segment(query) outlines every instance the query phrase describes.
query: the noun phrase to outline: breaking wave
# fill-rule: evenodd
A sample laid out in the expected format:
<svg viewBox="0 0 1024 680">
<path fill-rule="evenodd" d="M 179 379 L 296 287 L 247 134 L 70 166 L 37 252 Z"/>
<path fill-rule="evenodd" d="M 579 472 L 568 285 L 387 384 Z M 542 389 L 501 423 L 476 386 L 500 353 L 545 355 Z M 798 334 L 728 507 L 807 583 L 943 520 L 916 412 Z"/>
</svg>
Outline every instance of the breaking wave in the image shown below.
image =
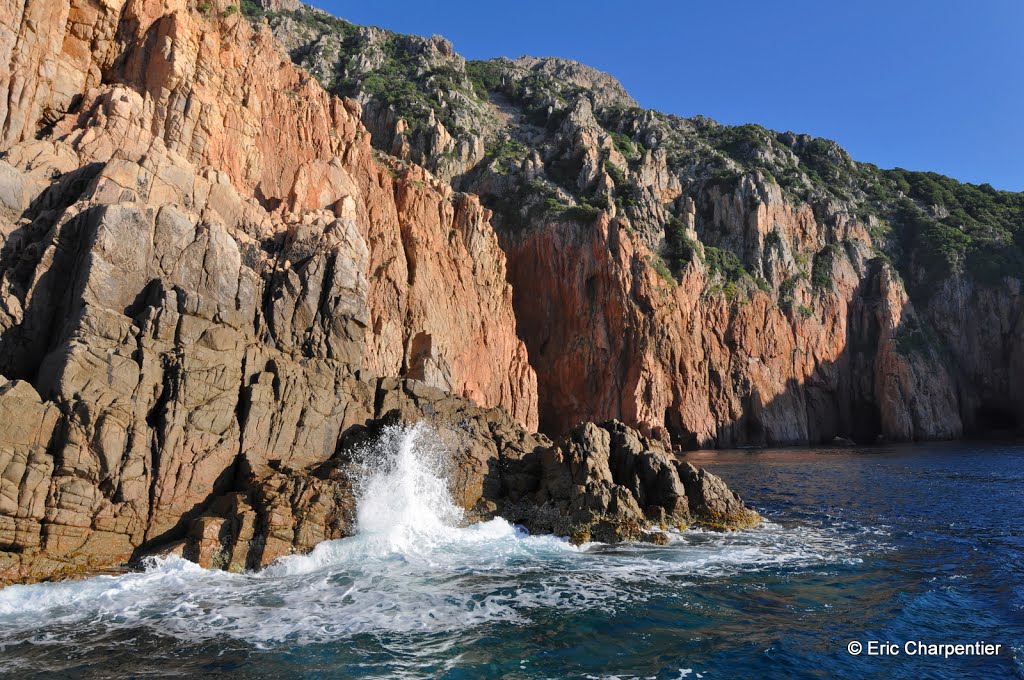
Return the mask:
<svg viewBox="0 0 1024 680">
<path fill-rule="evenodd" d="M 746 573 L 856 562 L 855 534 L 816 527 L 786 527 L 769 522 L 754 530 L 731 534 L 697 531 L 671 534 L 669 546 L 588 544 L 579 548 L 552 536 L 533 536 L 501 519 L 463 527 L 463 513 L 448 494 L 447 455 L 436 434 L 426 425 L 389 428 L 367 453 L 357 508 L 357 533 L 352 537 L 323 543 L 307 555 L 284 557 L 259 573 L 233 574 L 209 570 L 177 557 L 155 559 L 141 572 L 40 585 L 8 587 L 0 591 L 0 648 L 14 644 L 53 645 L 84 642 L 85 631 L 138 631 L 193 642 L 229 638 L 260 647 L 328 642 L 368 633 L 444 632 L 497 622 L 519 625 L 542 610 L 601 608 L 605 613 L 640 603 L 652 596 L 685 598 L 695 582 Z"/>
</svg>

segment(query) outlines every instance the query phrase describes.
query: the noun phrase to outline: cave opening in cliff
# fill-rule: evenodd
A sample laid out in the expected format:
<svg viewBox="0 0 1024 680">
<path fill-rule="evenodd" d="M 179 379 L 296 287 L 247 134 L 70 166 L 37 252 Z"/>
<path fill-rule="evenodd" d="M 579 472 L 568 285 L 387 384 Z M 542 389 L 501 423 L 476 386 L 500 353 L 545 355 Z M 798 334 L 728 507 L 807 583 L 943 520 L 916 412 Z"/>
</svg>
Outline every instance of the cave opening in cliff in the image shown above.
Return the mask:
<svg viewBox="0 0 1024 680">
<path fill-rule="evenodd" d="M 1018 415 L 1010 409 L 1003 406 L 990 403 L 984 403 L 975 410 L 973 433 L 976 436 L 994 435 L 1014 433 L 1021 431 L 1021 423 Z"/>
</svg>

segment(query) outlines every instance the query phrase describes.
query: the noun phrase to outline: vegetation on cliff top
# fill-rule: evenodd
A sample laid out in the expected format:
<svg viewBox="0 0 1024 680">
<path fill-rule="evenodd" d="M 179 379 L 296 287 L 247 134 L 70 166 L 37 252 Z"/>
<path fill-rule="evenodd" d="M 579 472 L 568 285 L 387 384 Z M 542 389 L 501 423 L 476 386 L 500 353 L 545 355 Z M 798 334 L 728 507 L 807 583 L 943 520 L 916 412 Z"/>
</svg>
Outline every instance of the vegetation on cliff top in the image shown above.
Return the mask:
<svg viewBox="0 0 1024 680">
<path fill-rule="evenodd" d="M 275 13 L 263 12 L 254 0 L 243 0 L 242 11 L 252 18 L 269 20 L 276 31 L 291 37 L 293 59 L 311 70 L 333 92 L 358 99 L 407 121 L 411 143 L 427 157 L 433 140 L 430 122 L 439 120 L 454 139 L 469 148 L 482 139 L 487 152 L 475 161 L 470 157 L 455 185 L 478 193 L 497 214 L 497 223 L 515 231 L 551 220 L 591 222 L 601 210 L 613 210 L 624 217 L 677 278 L 700 251 L 712 277 L 727 286 L 749 278 L 759 289 L 776 292 L 779 301 L 789 300 L 805 279 L 815 294 L 830 289 L 833 258 L 844 255 L 835 245 L 805 255 L 811 268 L 797 264 L 785 275 L 771 280 L 758 251 L 744 250 L 714 228 L 713 196 L 735 194 L 748 185 L 776 185 L 791 206 L 808 205 L 824 225 L 846 214 L 867 225 L 877 255 L 893 261 L 914 296 L 927 300 L 951 276 L 968 275 L 982 285 L 999 285 L 1006 276 L 1019 277 L 1024 270 L 1024 195 L 967 184 L 932 173 L 882 169 L 854 161 L 836 142 L 788 132 L 778 133 L 758 125 L 725 126 L 701 116 L 688 119 L 639 108 L 607 76 L 565 60 L 497 60 L 464 62 L 442 41 L 359 27 L 311 8 Z M 662 154 L 666 169 L 681 182 L 683 197 L 663 206 L 641 170 L 651 167 L 653 153 Z M 580 103 L 588 103 L 600 147 L 598 167 L 587 158 L 585 121 L 580 122 Z M 684 198 L 697 205 L 700 248 L 680 228 Z M 523 174 L 522 165 L 535 152 L 541 163 L 531 174 Z M 375 134 L 374 143 L 389 153 L 391 139 Z"/>
</svg>

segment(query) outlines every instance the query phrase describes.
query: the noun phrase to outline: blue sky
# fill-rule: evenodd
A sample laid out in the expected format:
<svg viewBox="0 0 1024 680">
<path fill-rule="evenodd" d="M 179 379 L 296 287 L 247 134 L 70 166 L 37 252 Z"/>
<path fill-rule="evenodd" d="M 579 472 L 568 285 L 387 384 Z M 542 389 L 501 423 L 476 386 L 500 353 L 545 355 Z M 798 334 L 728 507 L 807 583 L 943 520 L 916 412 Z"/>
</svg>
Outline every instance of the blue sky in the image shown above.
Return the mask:
<svg viewBox="0 0 1024 680">
<path fill-rule="evenodd" d="M 667 0 L 630 2 L 546 0 L 457 0 L 446 2 L 311 0 L 313 4 L 350 21 L 421 35 L 442 34 L 453 41 L 457 50 L 469 59 L 525 55 L 569 57 L 616 75 L 642 106 L 687 116 L 704 114 L 726 124 L 758 123 L 777 130 L 792 130 L 835 139 L 857 159 L 880 165 L 941 172 L 962 180 L 1024 192 L 1024 1 L 1020 0 Z"/>
</svg>

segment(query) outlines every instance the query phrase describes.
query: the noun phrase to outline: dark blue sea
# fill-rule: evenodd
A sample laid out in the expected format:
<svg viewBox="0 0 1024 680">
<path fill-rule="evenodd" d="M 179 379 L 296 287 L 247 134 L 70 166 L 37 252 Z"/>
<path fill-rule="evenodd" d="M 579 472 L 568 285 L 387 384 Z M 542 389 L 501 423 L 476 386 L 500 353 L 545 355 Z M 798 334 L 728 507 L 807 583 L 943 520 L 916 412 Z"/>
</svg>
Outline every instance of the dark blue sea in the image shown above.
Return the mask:
<svg viewBox="0 0 1024 680">
<path fill-rule="evenodd" d="M 443 463 L 424 441 L 430 434 L 414 427 L 381 444 L 391 452 L 363 487 L 356 537 L 320 545 L 311 555 L 287 558 L 260 573 L 239 575 L 208 571 L 174 558 L 154 562 L 145 572 L 0 590 L 0 672 L 4 677 L 117 678 L 129 677 L 372 678 L 1024 678 L 1024 447 L 1014 445 L 925 445 L 880 449 L 823 449 L 692 453 L 687 458 L 721 476 L 767 518 L 760 529 L 732 534 L 693 531 L 671 534 L 671 545 L 574 546 L 550 537 L 532 537 L 501 520 L 461 528 L 443 482 Z M 996 655 L 929 656 L 922 646 L 978 643 L 1002 646 Z M 869 655 L 870 642 L 891 644 L 900 654 Z M 851 641 L 863 645 L 859 655 L 849 653 Z"/>
</svg>

